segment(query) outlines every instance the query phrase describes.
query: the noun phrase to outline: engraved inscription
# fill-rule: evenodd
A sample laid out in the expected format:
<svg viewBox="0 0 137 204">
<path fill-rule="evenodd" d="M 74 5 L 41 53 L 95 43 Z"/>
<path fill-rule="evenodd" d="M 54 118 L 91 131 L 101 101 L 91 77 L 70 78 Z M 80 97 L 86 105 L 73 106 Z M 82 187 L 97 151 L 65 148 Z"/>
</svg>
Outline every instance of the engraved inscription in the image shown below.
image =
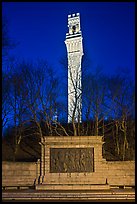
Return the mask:
<svg viewBox="0 0 137 204">
<path fill-rule="evenodd" d="M 53 173 L 63 173 L 80 172 L 93 172 L 94 170 L 94 148 L 50 148 L 50 172 Z"/>
</svg>

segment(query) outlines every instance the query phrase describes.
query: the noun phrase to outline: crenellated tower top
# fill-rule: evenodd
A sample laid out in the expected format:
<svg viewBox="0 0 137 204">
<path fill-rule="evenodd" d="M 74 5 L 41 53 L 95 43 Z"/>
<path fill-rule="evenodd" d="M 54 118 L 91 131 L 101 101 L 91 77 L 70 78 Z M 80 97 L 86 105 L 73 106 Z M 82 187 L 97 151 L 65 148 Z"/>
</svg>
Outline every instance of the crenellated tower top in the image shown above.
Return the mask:
<svg viewBox="0 0 137 204">
<path fill-rule="evenodd" d="M 68 15 L 68 25 L 69 31 L 70 32 L 66 33 L 66 38 L 74 37 L 77 36 L 81 35 L 80 24 L 80 15 L 81 14 L 78 13 L 74 14 Z"/>
</svg>

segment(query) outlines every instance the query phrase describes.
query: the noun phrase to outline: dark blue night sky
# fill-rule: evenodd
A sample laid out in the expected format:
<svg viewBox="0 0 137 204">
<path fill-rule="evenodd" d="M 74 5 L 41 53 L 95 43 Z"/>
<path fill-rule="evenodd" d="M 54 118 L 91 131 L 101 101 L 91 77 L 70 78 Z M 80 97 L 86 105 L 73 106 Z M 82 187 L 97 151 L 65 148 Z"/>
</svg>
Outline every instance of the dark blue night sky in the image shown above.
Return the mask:
<svg viewBox="0 0 137 204">
<path fill-rule="evenodd" d="M 44 59 L 59 72 L 61 66 L 60 63 L 60 59 L 64 57 L 66 53 L 65 40 L 65 36 L 67 31 L 67 18 L 68 14 L 80 12 L 81 20 L 81 28 L 83 37 L 84 53 L 88 55 L 91 63 L 90 67 L 94 70 L 97 66 L 101 66 L 103 71 L 107 74 L 112 75 L 118 70 L 122 70 L 125 68 L 129 68 L 129 74 L 134 80 L 135 64 L 135 2 L 127 2 L 119 3 L 111 2 L 105 3 L 95 2 L 50 2 L 52 3 L 44 2 L 6 2 L 2 4 L 2 13 L 8 18 L 9 24 L 9 34 L 15 41 L 19 43 L 16 48 L 12 50 L 11 54 L 17 57 L 15 58 L 30 60 L 34 61 L 40 58 Z"/>
</svg>

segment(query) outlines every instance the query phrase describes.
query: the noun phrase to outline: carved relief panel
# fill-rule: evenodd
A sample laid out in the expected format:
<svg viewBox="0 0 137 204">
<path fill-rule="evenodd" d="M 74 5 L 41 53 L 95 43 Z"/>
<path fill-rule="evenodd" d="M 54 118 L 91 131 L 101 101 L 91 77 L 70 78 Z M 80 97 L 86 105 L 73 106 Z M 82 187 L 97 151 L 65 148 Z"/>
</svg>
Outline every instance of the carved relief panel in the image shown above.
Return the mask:
<svg viewBox="0 0 137 204">
<path fill-rule="evenodd" d="M 50 173 L 61 173 L 84 172 L 93 172 L 94 170 L 94 148 L 50 148 Z"/>
</svg>

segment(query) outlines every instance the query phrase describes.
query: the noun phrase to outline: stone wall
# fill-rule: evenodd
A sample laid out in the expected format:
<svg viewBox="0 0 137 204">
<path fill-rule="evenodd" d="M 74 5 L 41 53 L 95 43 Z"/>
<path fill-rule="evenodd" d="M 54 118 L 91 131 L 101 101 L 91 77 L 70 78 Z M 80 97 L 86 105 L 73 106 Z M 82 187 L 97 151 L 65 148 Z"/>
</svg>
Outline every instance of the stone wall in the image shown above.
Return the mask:
<svg viewBox="0 0 137 204">
<path fill-rule="evenodd" d="M 98 136 L 82 137 L 47 137 L 42 143 L 41 163 L 39 159 L 36 165 L 36 162 L 2 162 L 2 187 L 9 186 L 32 186 L 36 183 L 36 189 L 94 189 L 99 186 L 109 184 L 106 186 L 135 186 L 135 161 L 106 161 L 102 156 L 102 143 L 103 145 L 102 137 Z M 63 154 L 67 155 L 69 152 L 68 164 L 65 168 L 62 164 L 62 169 L 55 169 L 55 166 L 53 162 L 57 159 L 56 154 L 61 153 L 61 161 L 66 162 L 65 158 L 63 158 Z M 76 166 L 81 159 L 82 151 L 85 155 L 84 159 L 87 159 L 86 154 L 93 164 L 91 166 L 85 163 L 85 167 L 86 171 L 82 170 L 78 170 Z M 73 159 L 72 155 L 74 155 L 75 161 L 73 165 Z M 94 154 L 90 157 L 87 155 L 90 153 Z M 78 161 L 76 158 L 76 152 L 78 156 Z M 70 164 L 72 168 L 68 168 Z M 71 149 L 71 155 L 70 153 Z"/>
<path fill-rule="evenodd" d="M 18 186 L 33 186 L 35 182 L 37 172 L 36 167 L 36 163 L 34 162 L 9 162 L 5 161 L 3 162 L 2 163 L 2 187 Z"/>
<path fill-rule="evenodd" d="M 63 180 L 66 181 L 68 180 L 68 185 L 70 182 L 70 178 L 72 178 L 75 180 L 72 182 L 71 180 L 71 183 L 79 183 L 79 184 L 86 183 L 87 180 L 89 180 L 89 176 L 91 176 L 93 181 L 96 183 L 102 176 L 104 178 L 104 182 L 107 177 L 107 181 L 110 186 L 135 186 L 135 162 L 133 161 L 104 161 L 102 164 L 102 169 L 99 169 L 98 174 L 99 175 L 97 175 L 93 173 L 69 173 L 59 174 L 59 182 L 61 184 Z M 2 162 L 2 186 L 33 186 L 35 182 L 35 180 L 39 174 L 40 172 L 37 171 L 36 167 L 36 163 L 32 162 Z M 47 181 L 49 184 L 48 180 L 48 176 L 51 176 L 50 181 L 52 183 L 54 183 L 54 180 L 58 174 L 56 174 L 52 173 L 52 174 L 47 176 Z M 40 164 L 39 167 L 40 169 Z"/>
<path fill-rule="evenodd" d="M 106 176 L 108 184 L 112 186 L 135 186 L 135 161 L 107 161 L 106 164 L 106 172 L 104 172 Z"/>
</svg>

